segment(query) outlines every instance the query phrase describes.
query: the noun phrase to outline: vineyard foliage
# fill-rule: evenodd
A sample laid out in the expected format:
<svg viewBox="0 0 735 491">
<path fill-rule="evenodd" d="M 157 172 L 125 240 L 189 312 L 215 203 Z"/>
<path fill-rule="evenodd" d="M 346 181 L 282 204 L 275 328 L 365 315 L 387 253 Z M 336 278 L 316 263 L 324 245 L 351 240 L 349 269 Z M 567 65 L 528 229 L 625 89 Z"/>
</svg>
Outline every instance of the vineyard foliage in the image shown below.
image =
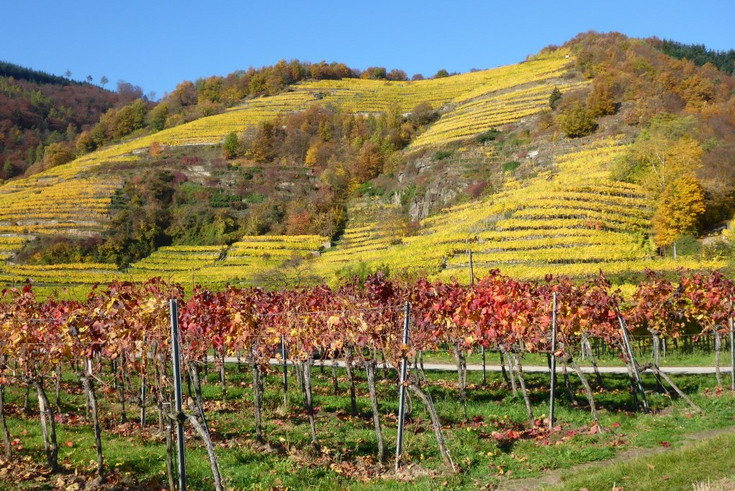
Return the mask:
<svg viewBox="0 0 735 491">
<path fill-rule="evenodd" d="M 572 358 L 591 338 L 602 342 L 632 368 L 635 363 L 625 349 L 625 325 L 635 333 L 649 331 L 659 339 L 675 339 L 685 334 L 721 334 L 731 316 L 735 284 L 719 273 L 680 272 L 676 284 L 650 270 L 627 304 L 602 274 L 581 283 L 551 275 L 541 281 L 520 281 L 493 270 L 470 285 L 422 279 L 408 282 L 389 280 L 381 273 L 355 278 L 334 289 L 325 285 L 269 291 L 258 288 L 229 287 L 218 292 L 197 287 L 188 297 L 181 285 L 154 278 L 141 283 L 115 281 L 105 287 L 92 287 L 84 301 L 38 300 L 31 285 L 2 291 L 6 301 L 0 304 L 0 379 L 3 388 L 36 387 L 46 458 L 52 473 L 59 470 L 56 408 L 49 402 L 45 389 L 56 379 L 59 398 L 61 364 L 76 368 L 90 406 L 89 418 L 96 432 L 96 473 L 102 477 L 107 466 L 94 382 L 102 384 L 101 394 L 121 417 L 129 436 L 146 426 L 145 407 L 157 409 L 162 432 L 165 418 L 175 418 L 170 408 L 172 383 L 168 365 L 173 339 L 180 339 L 180 357 L 195 394 L 185 411 L 196 410 L 196 416 L 182 412 L 180 417 L 192 423 L 208 448 L 215 485 L 219 487 L 220 472 L 205 414 L 200 373 L 205 359 L 213 354 L 219 366 L 223 401 L 228 394 L 224 368 L 225 357 L 245 357 L 253 377 L 251 407 L 255 414 L 254 432 L 243 426 L 224 440 L 251 433 L 259 445 L 270 441 L 262 423 L 264 378 L 268 373 L 280 371 L 287 361 L 297 367 L 314 450 L 321 452 L 315 423 L 310 368 L 315 360 L 343 360 L 347 367 L 355 415 L 354 368 L 365 367 L 378 443 L 377 468 L 385 460 L 380 418 L 385 417 L 377 401 L 373 371 L 380 359 L 396 370 L 405 359 L 409 370 L 402 383 L 421 398 L 430 414 L 440 452 L 448 469 L 457 470 L 441 433 L 452 426 L 442 426 L 426 387 L 430 384 L 418 363 L 421 352 L 452 349 L 460 368 L 467 353 L 481 348 L 498 351 L 512 363 L 525 398 L 531 432 L 541 431 L 542 423 L 533 416 L 520 364 L 524 352 L 551 355 L 574 367 L 587 391 L 594 424 L 587 431 L 600 432 L 592 390 Z M 125 403 L 133 402 L 126 387 L 130 379 L 139 382 L 141 425 L 127 425 Z M 12 446 L 4 417 L 2 425 L 6 458 L 23 449 Z M 459 369 L 460 391 L 467 424 L 466 387 Z M 179 338 L 172 337 L 170 322 L 175 303 Z M 189 248 L 178 252 L 204 256 L 217 250 Z M 108 363 L 112 368 L 112 385 L 103 380 Z M 411 335 L 407 345 L 403 335 L 404 325 L 410 325 Z M 365 448 L 360 448 L 350 458 L 364 458 Z M 320 424 L 331 412 L 320 409 Z M 167 453 L 167 465 L 172 466 L 172 452 Z M 670 382 L 690 405 L 697 407 Z"/>
<path fill-rule="evenodd" d="M 663 337 L 676 338 L 684 333 L 703 334 L 728 330 L 735 285 L 718 272 L 702 273 L 681 270 L 675 282 L 650 270 L 627 302 L 602 274 L 578 284 L 563 276 L 550 276 L 540 281 L 520 281 L 494 270 L 471 285 L 423 279 L 407 282 L 390 281 L 381 273 L 369 275 L 362 283 L 357 277 L 334 290 L 326 285 L 269 292 L 256 288 L 228 288 L 219 292 L 198 288 L 186 299 L 182 286 L 155 278 L 139 283 L 115 281 L 106 287 L 93 287 L 85 301 L 37 300 L 31 285 L 6 290 L 0 318 L 0 353 L 21 361 L 20 371 L 33 378 L 32 370 L 47 370 L 37 356 L 42 356 L 53 364 L 76 355 L 112 357 L 141 350 L 155 342 L 165 352 L 170 341 L 168 319 L 169 299 L 178 299 L 185 360 L 193 364 L 212 349 L 224 356 L 245 352 L 257 354 L 267 371 L 267 361 L 280 353 L 282 340 L 289 346 L 289 359 L 303 361 L 318 355 L 337 354 L 349 347 L 359 351 L 371 347 L 382 351 L 395 368 L 404 355 L 412 360 L 418 351 L 459 344 L 463 350 L 500 348 L 548 353 L 552 318 L 552 297 L 556 294 L 560 355 L 579 346 L 583 336 L 599 338 L 613 348 L 623 350 L 618 311 L 633 333 L 652 331 Z M 413 323 L 410 347 L 402 344 L 403 303 L 410 301 Z"/>
<path fill-rule="evenodd" d="M 375 341 L 396 366 L 402 355 L 415 356 L 417 350 L 438 350 L 452 338 L 466 350 L 503 347 L 531 352 L 548 352 L 553 294 L 557 297 L 559 329 L 562 337 L 562 351 L 579 345 L 582 334 L 601 339 L 611 346 L 621 348 L 619 313 L 633 333 L 653 331 L 664 337 L 675 338 L 683 334 L 703 334 L 729 330 L 735 284 L 718 272 L 703 273 L 680 269 L 675 282 L 649 269 L 630 299 L 626 301 L 602 274 L 579 284 L 564 276 L 549 276 L 540 281 L 521 281 L 493 270 L 471 285 L 423 279 L 407 282 L 390 281 L 383 273 L 370 274 L 363 282 L 356 278 L 334 289 L 325 285 L 268 292 L 258 288 L 230 288 L 217 292 L 197 287 L 187 299 L 181 286 L 155 278 L 139 283 L 115 281 L 104 287 L 92 287 L 85 301 L 37 300 L 31 284 L 4 291 L 8 301 L 2 303 L 2 354 L 21 359 L 31 346 L 46 345 L 46 355 L 58 362 L 61 356 L 73 357 L 75 349 L 85 349 L 84 355 L 99 354 L 110 355 L 142 347 L 143 338 L 160 341 L 164 347 L 169 341 L 168 309 L 170 299 L 179 299 L 186 359 L 199 360 L 210 348 L 227 355 L 256 349 L 266 362 L 280 351 L 284 336 L 294 359 L 339 352 L 349 345 L 360 348 Z M 401 342 L 403 303 L 411 302 L 413 322 L 410 351 Z M 72 336 L 89 332 L 88 315 L 108 328 L 97 331 L 94 338 L 81 344 Z"/>
<path fill-rule="evenodd" d="M 52 300 L 37 301 L 31 285 L 5 291 L 9 301 L 2 304 L 2 352 L 13 358 L 23 358 L 28 348 L 44 344 L 54 363 L 80 348 L 108 356 L 127 350 L 142 348 L 143 337 L 168 343 L 168 302 L 171 297 L 182 302 L 179 313 L 184 333 L 185 359 L 197 360 L 211 348 L 228 355 L 257 348 L 267 360 L 279 351 L 284 336 L 295 359 L 319 353 L 334 353 L 348 345 L 363 347 L 373 339 L 396 365 L 402 354 L 415 355 L 415 350 L 436 350 L 446 342 L 446 335 L 462 343 L 464 350 L 518 346 L 529 352 L 548 351 L 552 293 L 557 295 L 558 315 L 564 350 L 578 345 L 582 333 L 602 339 L 613 347 L 621 344 L 617 309 L 633 331 L 652 330 L 663 336 L 675 338 L 684 333 L 705 333 L 727 329 L 726 322 L 732 315 L 731 299 L 735 293 L 733 283 L 717 272 L 707 274 L 683 271 L 675 283 L 650 270 L 627 303 L 602 275 L 577 285 L 566 277 L 549 277 L 541 281 L 519 281 L 494 270 L 471 286 L 421 279 L 408 283 L 393 282 L 380 273 L 368 276 L 363 284 L 353 280 L 334 290 L 326 286 L 291 289 L 272 294 L 256 288 L 229 288 L 217 293 L 198 288 L 186 300 L 181 286 L 155 278 L 142 283 L 117 282 L 91 290 L 85 302 Z M 415 321 L 409 353 L 401 343 L 403 302 L 410 301 Z M 96 333 L 96 337 L 78 346 L 72 334 L 89 332 L 84 319 L 93 314 L 106 328 Z M 256 336 L 258 346 L 250 346 Z M 330 329 L 338 324 L 344 329 Z"/>
</svg>

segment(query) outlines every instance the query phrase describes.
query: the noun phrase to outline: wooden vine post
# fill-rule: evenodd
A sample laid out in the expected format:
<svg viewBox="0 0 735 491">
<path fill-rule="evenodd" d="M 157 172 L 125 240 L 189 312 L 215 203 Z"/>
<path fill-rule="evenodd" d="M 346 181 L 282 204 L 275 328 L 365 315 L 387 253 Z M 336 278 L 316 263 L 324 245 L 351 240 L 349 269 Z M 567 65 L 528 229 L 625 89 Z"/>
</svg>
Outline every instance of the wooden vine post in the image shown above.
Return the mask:
<svg viewBox="0 0 735 491">
<path fill-rule="evenodd" d="M 549 430 L 553 427 L 555 420 L 555 401 L 556 379 L 556 327 L 557 297 L 557 293 L 553 291 L 552 304 L 552 317 L 551 346 L 550 369 L 550 391 L 549 414 Z"/>
<path fill-rule="evenodd" d="M 628 332 L 622 317 L 618 310 L 617 315 L 620 324 L 623 340 L 629 361 L 636 380 L 637 388 L 641 395 L 644 412 L 649 412 L 649 408 L 646 397 L 637 363 L 636 362 L 628 334 Z"/>
<path fill-rule="evenodd" d="M 282 371 L 283 397 L 284 408 L 288 406 L 288 372 L 287 355 L 285 337 L 284 335 L 281 335 L 281 343 Z"/>
<path fill-rule="evenodd" d="M 142 360 L 142 368 L 140 376 L 140 423 L 141 427 L 145 427 L 146 423 L 146 375 L 148 364 L 148 351 L 146 347 L 146 338 L 144 333 L 143 338 L 143 349 L 141 354 Z"/>
<path fill-rule="evenodd" d="M 730 304 L 729 326 L 730 344 L 731 368 L 731 391 L 735 391 L 735 329 L 733 317 L 733 304 L 731 299 Z"/>
<path fill-rule="evenodd" d="M 399 408 L 397 436 L 395 471 L 398 472 L 400 466 L 403 447 L 406 397 L 406 385 L 408 361 L 404 352 L 401 360 L 399 384 Z M 403 337 L 402 341 L 404 346 L 408 346 L 409 342 L 410 310 L 410 303 L 406 302 L 405 307 L 404 322 Z"/>
<path fill-rule="evenodd" d="M 179 342 L 178 315 L 177 300 L 171 298 L 170 303 L 171 335 L 172 353 L 172 360 L 175 403 L 175 413 L 178 453 L 178 481 L 179 491 L 186 491 L 186 486 L 185 448 L 184 433 L 184 419 L 182 407 L 181 370 L 180 365 Z"/>
</svg>

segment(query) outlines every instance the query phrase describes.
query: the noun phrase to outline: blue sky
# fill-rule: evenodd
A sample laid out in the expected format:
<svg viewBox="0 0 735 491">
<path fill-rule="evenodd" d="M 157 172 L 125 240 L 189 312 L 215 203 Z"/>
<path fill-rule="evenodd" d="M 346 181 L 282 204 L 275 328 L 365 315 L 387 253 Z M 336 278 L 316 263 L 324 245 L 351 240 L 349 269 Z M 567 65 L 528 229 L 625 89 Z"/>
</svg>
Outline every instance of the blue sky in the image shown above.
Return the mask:
<svg viewBox="0 0 735 491">
<path fill-rule="evenodd" d="M 621 32 L 632 37 L 656 37 L 706 45 L 717 50 L 735 49 L 735 3 L 731 1 L 619 1 L 615 2 L 577 1 L 482 1 L 315 1 L 164 2 L 131 0 L 116 3 L 84 0 L 5 1 L 3 15 L 0 59 L 62 76 L 68 69 L 76 80 L 91 75 L 96 83 L 105 74 L 113 87 L 121 78 L 161 97 L 179 82 L 214 75 L 225 75 L 235 70 L 272 64 L 281 59 L 340 61 L 360 70 L 373 65 L 404 69 L 408 74 L 432 75 L 440 68 L 462 73 L 474 68 L 488 68 L 517 62 L 551 44 L 560 44 L 586 30 Z"/>
</svg>

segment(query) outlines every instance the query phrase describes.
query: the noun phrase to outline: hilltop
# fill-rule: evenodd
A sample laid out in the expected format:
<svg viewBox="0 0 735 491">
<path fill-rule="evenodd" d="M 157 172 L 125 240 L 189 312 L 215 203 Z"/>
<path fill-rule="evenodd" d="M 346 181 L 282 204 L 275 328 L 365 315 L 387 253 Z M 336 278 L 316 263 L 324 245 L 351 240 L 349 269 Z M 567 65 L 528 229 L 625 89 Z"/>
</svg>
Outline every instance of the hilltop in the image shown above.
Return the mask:
<svg viewBox="0 0 735 491">
<path fill-rule="evenodd" d="M 586 33 L 559 47 L 550 47 L 520 63 L 494 69 L 423 80 L 405 80 L 405 74 L 372 69 L 366 79 L 342 65 L 316 65 L 346 76 L 309 77 L 295 64 L 181 85 L 157 106 L 135 101 L 111 111 L 93 127 L 99 135 L 76 160 L 0 186 L 2 248 L 8 261 L 2 272 L 4 282 L 17 282 L 29 277 L 52 288 L 163 274 L 189 285 L 237 283 L 279 287 L 289 283 L 328 281 L 381 268 L 404 277 L 425 274 L 468 281 L 470 249 L 475 269 L 499 268 L 519 277 L 542 277 L 550 272 L 581 276 L 601 269 L 624 278 L 647 267 L 667 271 L 681 266 L 724 268 L 729 246 L 723 240 L 704 245 L 695 238 L 732 217 L 735 149 L 734 79 L 707 62 L 701 65 L 665 54 L 672 44 L 611 34 Z M 139 115 L 128 131 L 121 127 L 127 115 Z M 277 79 L 291 65 L 297 76 Z M 247 91 L 235 93 L 247 77 Z"/>
</svg>

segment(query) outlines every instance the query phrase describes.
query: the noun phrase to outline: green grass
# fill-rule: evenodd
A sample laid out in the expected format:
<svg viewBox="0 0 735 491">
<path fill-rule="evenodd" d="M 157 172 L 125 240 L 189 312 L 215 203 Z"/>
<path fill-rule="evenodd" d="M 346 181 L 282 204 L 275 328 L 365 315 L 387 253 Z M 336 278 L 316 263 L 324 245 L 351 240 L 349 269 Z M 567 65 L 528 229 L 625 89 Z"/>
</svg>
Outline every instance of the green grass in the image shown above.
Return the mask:
<svg viewBox="0 0 735 491">
<path fill-rule="evenodd" d="M 704 416 L 692 415 L 684 404 L 655 393 L 655 381 L 648 375 L 644 380 L 655 415 L 634 413 L 627 377 L 605 376 L 610 391 L 596 393 L 603 433 L 589 434 L 590 417 L 577 379 L 571 378 L 579 406 L 572 406 L 565 395 L 559 396 L 557 417 L 562 429 L 549 435 L 522 439 L 501 446 L 491 433 L 523 428 L 526 418 L 522 399 L 511 395 L 499 374 L 489 374 L 488 386 L 481 387 L 481 373 L 469 373 L 468 414 L 476 420 L 465 425 L 456 388 L 456 376 L 449 372 L 429 373 L 431 392 L 443 424 L 448 447 L 461 472 L 450 476 L 441 463 L 427 414 L 416 400 L 406 426 L 405 461 L 412 465 L 413 480 L 403 482 L 375 471 L 375 440 L 364 374 L 359 372 L 358 417 L 350 418 L 346 374 L 339 371 L 341 394 L 332 395 L 330 369 L 314 368 L 314 397 L 317 408 L 317 432 L 325 453 L 316 456 L 311 450 L 307 418 L 301 409 L 295 376 L 291 378 L 290 409 L 284 412 L 278 374 L 270 375 L 265 396 L 265 432 L 270 448 L 259 448 L 254 442 L 249 373 L 228 365 L 228 403 L 219 405 L 220 387 L 212 370 L 203 388 L 207 413 L 226 485 L 239 489 L 264 489 L 284 487 L 295 489 L 433 489 L 445 482 L 450 488 L 469 489 L 496 484 L 504 478 L 535 478 L 550 469 L 568 469 L 581 463 L 605 460 L 628 448 L 658 448 L 664 440 L 674 447 L 683 443 L 688 433 L 734 425 L 735 399 L 729 394 L 713 396 L 714 376 L 684 376 L 675 378 L 706 412 Z M 100 395 L 103 418 L 103 446 L 107 467 L 117 468 L 124 479 L 165 485 L 165 448 L 161 438 L 155 434 L 156 412 L 149 410 L 149 428 L 141 433 L 135 423 L 128 428 L 119 426 L 119 409 L 108 396 Z M 59 457 L 64 469 L 91 474 L 95 457 L 93 434 L 86 418 L 70 425 L 68 414 L 84 415 L 84 402 L 72 374 L 67 375 L 62 396 L 62 423 L 58 425 Z M 7 396 L 11 413 L 9 424 L 12 438 L 19 438 L 24 448 L 20 454 L 41 463 L 45 461 L 37 415 L 22 415 L 22 390 L 9 386 Z M 397 389 L 379 370 L 378 388 L 387 455 L 385 472 L 391 470 L 396 436 Z M 211 479 L 206 455 L 200 442 L 193 436 L 187 440 L 187 472 L 192 489 L 209 489 Z M 548 375 L 528 375 L 535 417 L 544 417 L 548 411 Z M 129 419 L 137 417 L 138 407 L 131 403 L 127 411 Z M 1 479 L 6 489 L 15 489 L 18 483 Z M 49 483 L 31 483 L 43 489 Z"/>
<path fill-rule="evenodd" d="M 560 490 L 578 490 L 584 488 L 591 490 L 607 490 L 615 488 L 631 488 L 642 491 L 669 490 L 691 490 L 694 483 L 714 482 L 723 478 L 732 478 L 735 474 L 735 463 L 732 458 L 732 450 L 735 446 L 735 434 L 727 433 L 681 447 L 669 452 L 642 456 L 628 461 L 607 466 L 599 469 L 591 468 L 562 477 L 563 484 L 552 488 Z"/>
</svg>

